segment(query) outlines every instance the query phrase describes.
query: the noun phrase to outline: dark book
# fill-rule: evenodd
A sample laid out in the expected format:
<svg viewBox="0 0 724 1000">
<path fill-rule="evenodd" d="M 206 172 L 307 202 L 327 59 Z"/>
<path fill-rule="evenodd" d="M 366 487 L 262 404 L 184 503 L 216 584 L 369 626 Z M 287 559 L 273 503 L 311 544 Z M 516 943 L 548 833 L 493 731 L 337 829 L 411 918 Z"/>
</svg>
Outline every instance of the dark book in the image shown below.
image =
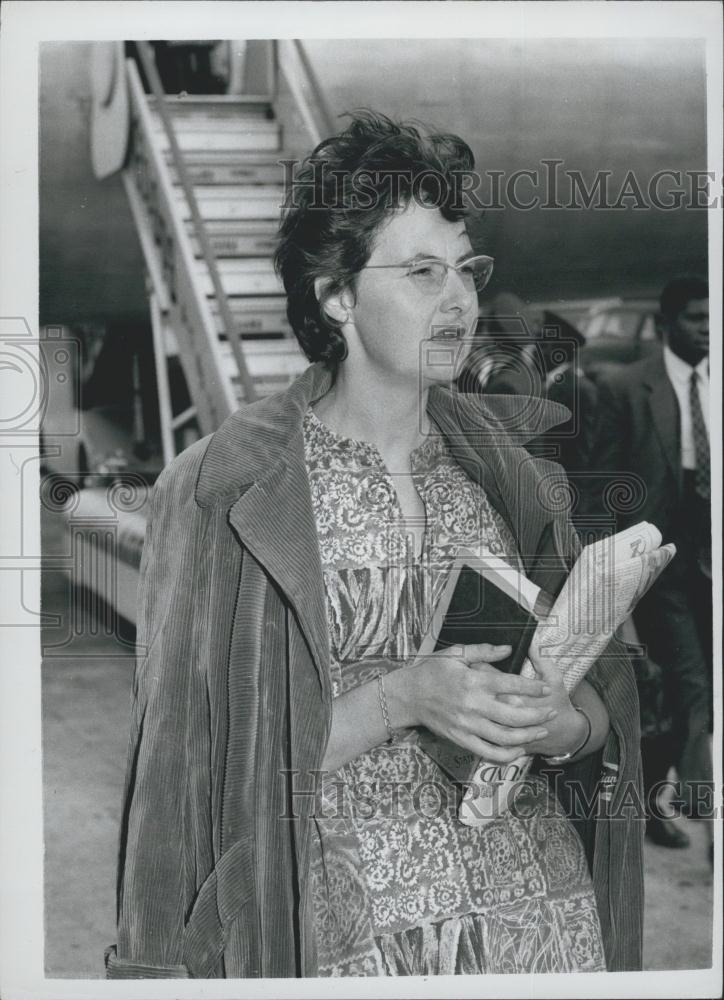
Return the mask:
<svg viewBox="0 0 724 1000">
<path fill-rule="evenodd" d="M 495 663 L 496 668 L 505 672 L 519 672 L 538 619 L 524 604 L 517 601 L 495 583 L 481 574 L 474 564 L 463 562 L 459 567 L 453 592 L 434 646 L 434 651 L 438 652 L 453 646 L 486 643 L 497 645 L 511 645 L 512 655 Z"/>
<path fill-rule="evenodd" d="M 550 530 L 546 531 L 528 576 L 496 557 L 483 558 L 461 549 L 452 567 L 446 586 L 433 614 L 429 630 L 420 647 L 418 659 L 454 646 L 486 643 L 512 646 L 511 655 L 492 664 L 499 670 L 519 674 L 525 661 L 538 621 L 549 613 L 553 603 L 553 595 L 533 581 L 540 578 L 556 594 L 567 575 L 567 567 L 555 553 Z M 464 782 L 470 779 L 479 760 L 479 756 L 422 727 L 419 744 L 451 778 Z"/>
</svg>

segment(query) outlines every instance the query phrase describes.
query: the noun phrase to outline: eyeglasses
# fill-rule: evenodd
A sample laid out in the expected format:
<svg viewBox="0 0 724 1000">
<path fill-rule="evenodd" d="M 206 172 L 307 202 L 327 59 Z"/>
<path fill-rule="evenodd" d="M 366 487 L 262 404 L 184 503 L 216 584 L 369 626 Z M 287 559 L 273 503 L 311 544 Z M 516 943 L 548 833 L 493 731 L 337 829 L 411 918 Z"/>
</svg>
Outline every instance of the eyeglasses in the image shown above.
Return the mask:
<svg viewBox="0 0 724 1000">
<path fill-rule="evenodd" d="M 493 272 L 494 258 L 483 255 L 476 255 L 456 264 L 450 264 L 437 258 L 425 258 L 402 264 L 366 265 L 364 269 L 404 269 L 406 274 L 423 293 L 438 294 L 443 290 L 449 269 L 455 271 L 462 281 L 466 289 L 478 293 L 482 291 L 488 283 Z"/>
</svg>

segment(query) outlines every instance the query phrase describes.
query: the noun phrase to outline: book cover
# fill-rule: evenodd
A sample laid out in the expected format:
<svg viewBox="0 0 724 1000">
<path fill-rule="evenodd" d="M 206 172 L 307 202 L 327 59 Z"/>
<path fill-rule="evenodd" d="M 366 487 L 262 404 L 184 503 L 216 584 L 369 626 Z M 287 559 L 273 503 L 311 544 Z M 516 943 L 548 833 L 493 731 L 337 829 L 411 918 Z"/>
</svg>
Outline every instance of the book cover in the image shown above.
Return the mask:
<svg viewBox="0 0 724 1000">
<path fill-rule="evenodd" d="M 497 669 L 511 673 L 520 673 L 539 620 L 550 612 L 554 597 L 567 575 L 567 567 L 555 550 L 551 523 L 543 533 L 540 545 L 527 576 L 515 567 L 494 556 L 482 557 L 465 549 L 459 551 L 419 652 L 418 659 L 453 646 L 486 643 L 512 646 L 511 655 L 493 664 Z M 466 782 L 471 779 L 479 762 L 480 756 L 421 726 L 418 744 L 452 780 Z"/>
<path fill-rule="evenodd" d="M 494 573 L 482 574 L 480 559 L 461 553 L 452 568 L 448 584 L 437 607 L 422 655 L 442 651 L 453 646 L 486 643 L 512 646 L 512 654 L 493 665 L 501 671 L 516 673 L 520 671 L 538 621 L 533 609 L 513 596 L 510 587 L 502 588 Z M 419 745 L 454 780 L 469 781 L 479 759 L 478 755 L 422 727 L 420 731 Z"/>
</svg>

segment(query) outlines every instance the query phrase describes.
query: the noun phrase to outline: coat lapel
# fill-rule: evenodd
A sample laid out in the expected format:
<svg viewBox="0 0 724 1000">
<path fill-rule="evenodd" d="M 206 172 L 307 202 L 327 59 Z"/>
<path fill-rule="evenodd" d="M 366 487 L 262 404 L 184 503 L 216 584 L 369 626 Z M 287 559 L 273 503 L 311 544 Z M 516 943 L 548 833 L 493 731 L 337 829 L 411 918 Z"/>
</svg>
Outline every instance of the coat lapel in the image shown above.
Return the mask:
<svg viewBox="0 0 724 1000">
<path fill-rule="evenodd" d="M 569 412 L 562 406 L 539 399 L 515 396 L 465 397 L 440 388 L 430 392 L 429 413 L 444 432 L 453 455 L 469 476 L 483 487 L 489 500 L 507 523 L 515 538 L 527 571 L 534 564 L 544 530 L 548 524 L 566 516 L 569 510 L 569 497 L 565 474 L 558 464 L 532 456 L 522 445 L 568 418 Z"/>
<path fill-rule="evenodd" d="M 331 699 L 328 628 L 321 560 L 304 456 L 302 421 L 308 406 L 328 390 L 332 376 L 320 365 L 312 365 L 284 392 L 235 412 L 211 438 L 199 476 L 196 492 L 197 502 L 202 506 L 219 503 L 228 507 L 228 520 L 242 544 L 265 569 L 292 605 L 314 659 L 325 701 Z"/>
<path fill-rule="evenodd" d="M 663 359 L 657 356 L 646 376 L 643 384 L 649 389 L 649 404 L 653 426 L 666 460 L 679 484 L 681 479 L 680 438 L 680 418 L 677 398 L 667 374 Z"/>
<path fill-rule="evenodd" d="M 316 663 L 325 700 L 330 699 L 328 629 L 322 567 L 309 486 L 304 459 L 301 427 L 297 439 L 293 440 L 285 457 L 264 479 L 251 486 L 230 508 L 229 520 L 244 546 L 265 569 L 285 593 L 295 611 Z"/>
</svg>

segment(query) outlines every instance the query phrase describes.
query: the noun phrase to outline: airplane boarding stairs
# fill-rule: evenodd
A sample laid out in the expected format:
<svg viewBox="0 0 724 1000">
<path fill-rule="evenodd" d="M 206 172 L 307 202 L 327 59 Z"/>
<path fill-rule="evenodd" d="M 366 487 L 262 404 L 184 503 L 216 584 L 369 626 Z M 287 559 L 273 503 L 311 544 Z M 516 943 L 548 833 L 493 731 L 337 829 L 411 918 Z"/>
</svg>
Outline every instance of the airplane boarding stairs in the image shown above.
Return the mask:
<svg viewBox="0 0 724 1000">
<path fill-rule="evenodd" d="M 162 110 L 156 97 L 144 94 L 135 62 L 129 61 L 127 68 L 132 121 L 130 161 L 122 175 L 143 250 L 150 282 L 153 329 L 165 463 L 191 438 L 212 432 L 238 406 L 282 388 L 307 365 L 286 321 L 284 291 L 271 263 L 285 187 L 281 131 L 268 99 L 253 96 L 167 97 Z M 170 391 L 169 368 L 179 360 L 188 389 L 189 405 L 177 412 Z"/>
<path fill-rule="evenodd" d="M 122 177 L 143 253 L 147 274 L 164 466 L 191 442 L 215 430 L 234 409 L 285 387 L 308 364 L 287 323 L 285 295 L 271 262 L 284 194 L 282 135 L 269 98 L 248 95 L 162 96 L 155 70 L 139 52 L 154 94 L 145 94 L 136 62 L 127 60 L 126 69 L 131 121 L 129 153 Z M 71 574 L 80 592 L 97 596 L 108 624 L 116 612 L 135 622 L 135 594 L 145 530 L 146 484 L 132 475 L 124 477 L 125 489 L 82 488 L 68 517 L 68 533 L 73 536 L 74 567 Z"/>
</svg>

